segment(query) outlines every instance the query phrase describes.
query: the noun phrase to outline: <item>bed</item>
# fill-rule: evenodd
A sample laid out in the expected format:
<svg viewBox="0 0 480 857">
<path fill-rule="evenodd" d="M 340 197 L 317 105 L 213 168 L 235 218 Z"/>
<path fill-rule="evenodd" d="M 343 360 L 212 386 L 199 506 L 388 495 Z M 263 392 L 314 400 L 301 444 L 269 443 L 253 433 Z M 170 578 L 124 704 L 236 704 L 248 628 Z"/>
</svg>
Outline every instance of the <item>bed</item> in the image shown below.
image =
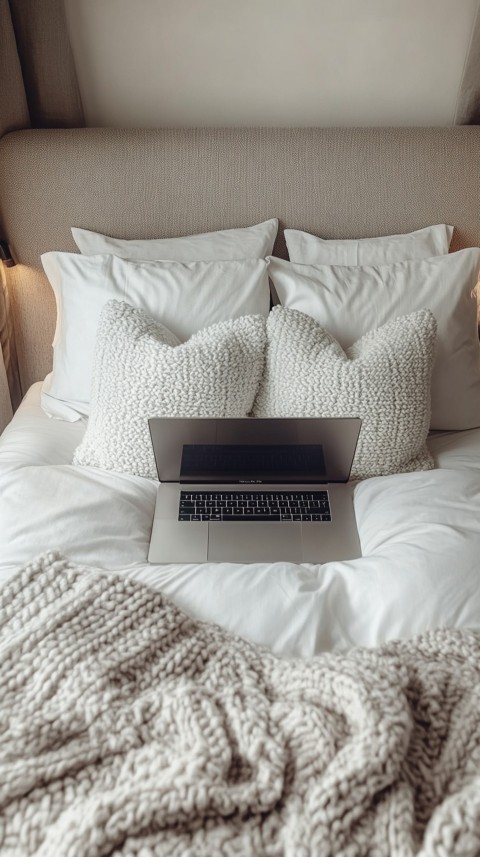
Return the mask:
<svg viewBox="0 0 480 857">
<path fill-rule="evenodd" d="M 72 603 L 85 603 L 81 580 L 91 581 L 100 605 L 147 591 L 166 627 L 183 627 L 184 615 L 191 617 L 200 648 L 241 658 L 231 633 L 244 640 L 242 676 L 259 663 L 277 677 L 254 752 L 255 690 L 250 700 L 244 683 L 236 709 L 216 702 L 236 737 L 227 773 L 214 768 L 219 735 L 209 738 L 190 689 L 181 701 L 178 687 L 172 692 L 181 707 L 155 737 L 177 749 L 152 768 L 139 749 L 140 721 L 145 712 L 145 686 L 154 681 L 144 662 L 132 661 L 144 679 L 133 689 L 131 673 L 119 657 L 104 683 L 87 720 L 79 716 L 79 695 L 69 699 L 84 726 L 70 720 L 51 743 L 43 744 L 41 723 L 54 723 L 62 680 L 41 697 L 31 729 L 20 713 L 34 703 L 40 680 L 30 676 L 14 705 L 19 725 L 2 763 L 10 790 L 3 854 L 174 854 L 193 853 L 292 854 L 370 854 L 374 844 L 382 854 L 437 854 L 478 853 L 478 745 L 471 689 L 479 687 L 477 662 L 480 628 L 480 427 L 431 431 L 427 443 L 435 468 L 363 479 L 355 488 L 354 501 L 362 558 L 319 565 L 258 564 L 150 565 L 147 558 L 157 484 L 154 479 L 71 463 L 87 428 L 87 420 L 50 419 L 41 408 L 42 380 L 51 368 L 51 343 L 55 327 L 55 299 L 38 260 L 44 251 L 76 251 L 69 228 L 75 226 L 123 238 L 168 237 L 242 227 L 275 217 L 281 222 L 273 255 L 286 259 L 284 227 L 336 239 L 400 234 L 441 222 L 455 226 L 450 252 L 480 246 L 480 133 L 475 127 L 448 129 L 290 129 L 123 131 L 108 129 L 14 132 L 0 141 L 0 194 L 3 231 L 19 264 L 9 270 L 8 284 L 15 324 L 24 400 L 0 440 L 0 579 L 4 595 L 6 666 L 12 668 L 11 635 L 50 685 L 38 651 L 31 654 L 26 632 L 54 620 L 41 613 L 48 601 L 72 616 Z M 86 731 L 94 737 L 114 729 L 98 699 L 109 697 L 112 712 L 119 711 L 114 690 L 123 681 L 125 730 L 111 741 L 105 780 L 92 780 L 92 758 L 82 742 Z M 292 728 L 281 748 L 309 747 L 296 768 L 310 773 L 301 786 L 288 792 L 293 776 L 287 762 L 268 750 L 273 724 L 294 717 L 292 700 L 312 709 L 298 731 Z M 55 811 L 42 813 L 43 789 L 51 796 L 60 777 L 60 747 L 84 749 L 83 767 L 68 767 L 77 801 L 63 797 Z M 372 773 L 364 755 L 369 740 L 380 758 L 381 708 L 387 734 L 397 735 L 397 760 Z M 132 779 L 141 793 L 142 770 L 150 797 L 163 770 L 168 786 L 158 805 L 144 814 L 125 790 Z M 464 723 L 473 724 L 453 777 L 447 738 Z M 313 772 L 311 736 L 326 741 L 328 764 Z M 15 825 L 28 817 L 28 800 L 36 808 L 21 850 L 16 852 Z M 65 681 L 73 689 L 73 674 L 88 694 L 90 659 Z M 435 713 L 444 705 L 449 721 L 434 744 Z M 19 749 L 21 740 L 37 760 L 37 779 Z M 125 591 L 103 592 L 104 580 L 125 581 Z M 48 750 L 57 767 L 51 781 L 42 766 Z M 43 653 L 63 673 L 57 644 Z M 288 717 L 278 694 L 291 682 Z M 25 601 L 17 585 L 19 567 L 32 602 Z M 422 803 L 422 778 L 437 785 Z M 307 682 L 320 669 L 322 693 Z M 177 814 L 167 815 L 163 801 L 177 801 Z M 153 645 L 152 625 L 136 630 Z M 194 813 L 185 795 L 195 782 Z M 187 709 L 195 712 L 195 722 L 184 728 Z M 112 819 L 108 835 L 99 833 L 106 817 Z M 356 747 L 351 767 L 344 761 L 349 748 Z M 313 782 L 315 797 L 301 810 Z M 249 781 L 256 800 L 240 790 Z M 417 795 L 415 806 L 405 795 L 410 787 Z M 212 711 L 204 716 L 222 731 Z M 181 645 L 172 630 L 173 652 Z M 72 653 L 76 636 L 64 644 Z M 248 713 L 249 725 L 235 726 Z M 229 672 L 225 686 L 237 686 Z M 341 803 L 350 789 L 353 803 Z M 85 783 L 93 784 L 89 802 Z"/>
</svg>

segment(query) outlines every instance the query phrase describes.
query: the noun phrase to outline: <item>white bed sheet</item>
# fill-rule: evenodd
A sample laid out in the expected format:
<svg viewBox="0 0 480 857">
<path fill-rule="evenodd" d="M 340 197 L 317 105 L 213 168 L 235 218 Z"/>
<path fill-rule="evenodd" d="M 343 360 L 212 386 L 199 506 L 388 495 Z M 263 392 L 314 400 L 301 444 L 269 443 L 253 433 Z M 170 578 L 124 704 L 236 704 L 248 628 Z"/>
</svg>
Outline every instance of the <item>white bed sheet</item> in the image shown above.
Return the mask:
<svg viewBox="0 0 480 857">
<path fill-rule="evenodd" d="M 150 565 L 146 562 L 156 490 L 154 481 L 70 465 L 73 451 L 83 435 L 84 424 L 48 419 L 40 408 L 40 383 L 33 386 L 0 440 L 0 581 L 6 580 L 18 568 L 46 549 L 57 548 L 74 561 L 111 570 L 139 579 L 171 597 L 179 606 L 197 618 L 218 623 L 285 656 L 307 656 L 326 650 L 344 650 L 355 644 L 370 646 L 442 625 L 480 629 L 480 429 L 454 433 L 434 433 L 429 442 L 438 470 L 370 479 L 356 486 L 355 507 L 363 557 L 354 561 L 332 562 L 321 565 L 251 564 Z"/>
</svg>

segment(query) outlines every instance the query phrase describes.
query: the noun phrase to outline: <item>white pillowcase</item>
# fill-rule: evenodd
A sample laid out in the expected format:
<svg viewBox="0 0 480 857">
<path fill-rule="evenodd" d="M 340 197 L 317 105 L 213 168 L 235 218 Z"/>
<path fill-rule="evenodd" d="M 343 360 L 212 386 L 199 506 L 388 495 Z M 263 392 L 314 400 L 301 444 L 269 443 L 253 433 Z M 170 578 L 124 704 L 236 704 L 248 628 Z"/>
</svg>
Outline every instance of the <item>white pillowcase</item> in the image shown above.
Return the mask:
<svg viewBox="0 0 480 857">
<path fill-rule="evenodd" d="M 285 237 L 290 260 L 295 263 L 319 265 L 374 265 L 387 264 L 400 261 L 424 259 L 448 253 L 453 231 L 453 226 L 441 224 L 418 230 L 413 233 L 370 238 L 347 240 L 325 240 L 304 231 L 289 229 L 285 229 Z"/>
<path fill-rule="evenodd" d="M 267 346 L 265 368 L 253 412 L 256 417 L 361 417 L 362 425 L 351 473 L 353 479 L 433 468 L 433 461 L 426 447 L 430 416 L 430 379 L 434 356 L 436 322 L 430 310 L 422 310 L 387 323 L 379 329 L 368 333 L 344 352 L 336 340 L 312 318 L 298 311 L 275 307 L 270 314 L 267 324 Z"/>
<path fill-rule="evenodd" d="M 102 311 L 98 328 L 92 389 L 92 410 L 85 435 L 74 456 L 73 464 L 88 465 L 153 478 L 157 475 L 148 426 L 148 418 L 161 416 L 174 417 L 245 417 L 251 411 L 263 369 L 266 340 L 265 319 L 261 316 L 251 316 L 223 322 L 196 333 L 183 345 L 166 328 L 143 312 L 123 302 L 109 301 Z"/>
<path fill-rule="evenodd" d="M 314 318 L 335 337 L 345 350 L 366 333 L 397 317 L 425 307 L 430 308 L 437 321 L 437 347 L 432 379 L 432 409 L 431 428 L 445 430 L 468 429 L 480 425 L 480 351 L 476 315 L 476 300 L 471 294 L 477 282 L 480 265 L 480 248 L 470 248 L 447 255 L 418 261 L 406 261 L 383 266 L 314 266 L 294 264 L 272 257 L 269 261 L 269 274 L 282 305 L 305 313 Z"/>
<path fill-rule="evenodd" d="M 53 370 L 44 381 L 42 389 L 42 407 L 49 415 L 73 421 L 89 413 L 90 392 L 96 332 L 101 311 L 106 302 L 112 299 L 125 300 L 146 312 L 167 327 L 181 340 L 185 340 L 195 332 L 213 323 L 250 314 L 268 315 L 269 291 L 266 261 L 262 259 L 212 262 L 137 262 L 124 260 L 114 255 L 87 256 L 58 252 L 50 252 L 42 255 L 42 262 L 55 294 L 57 303 L 57 323 L 53 346 Z"/>
<path fill-rule="evenodd" d="M 251 227 L 223 230 L 183 237 L 162 239 L 137 239 L 131 240 L 114 238 L 84 229 L 72 227 L 72 235 L 81 253 L 85 255 L 106 254 L 113 254 L 126 259 L 145 260 L 208 261 L 263 258 L 272 253 L 278 229 L 278 220 L 274 218 Z"/>
</svg>

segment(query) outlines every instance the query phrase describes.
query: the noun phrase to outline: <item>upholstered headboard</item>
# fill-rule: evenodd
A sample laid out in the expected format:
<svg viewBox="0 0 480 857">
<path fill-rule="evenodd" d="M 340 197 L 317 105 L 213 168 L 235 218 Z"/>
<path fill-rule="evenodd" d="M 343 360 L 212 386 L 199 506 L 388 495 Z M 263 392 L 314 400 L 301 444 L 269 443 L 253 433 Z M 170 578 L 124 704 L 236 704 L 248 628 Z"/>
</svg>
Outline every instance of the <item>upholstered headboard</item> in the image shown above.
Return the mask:
<svg viewBox="0 0 480 857">
<path fill-rule="evenodd" d="M 49 372 L 55 317 L 54 295 L 40 268 L 40 253 L 50 249 L 75 251 L 69 228 L 74 225 L 123 237 L 164 237 L 253 224 L 276 215 L 283 227 L 302 228 L 327 238 L 382 235 L 411 230 L 442 221 L 455 225 L 452 249 L 480 244 L 480 127 L 458 127 L 441 129 L 267 129 L 117 130 L 113 129 L 33 130 L 10 133 L 0 141 L 0 195 L 2 236 L 7 236 L 18 265 L 8 271 L 23 389 Z M 277 254 L 286 255 L 282 231 L 276 245 Z"/>
</svg>

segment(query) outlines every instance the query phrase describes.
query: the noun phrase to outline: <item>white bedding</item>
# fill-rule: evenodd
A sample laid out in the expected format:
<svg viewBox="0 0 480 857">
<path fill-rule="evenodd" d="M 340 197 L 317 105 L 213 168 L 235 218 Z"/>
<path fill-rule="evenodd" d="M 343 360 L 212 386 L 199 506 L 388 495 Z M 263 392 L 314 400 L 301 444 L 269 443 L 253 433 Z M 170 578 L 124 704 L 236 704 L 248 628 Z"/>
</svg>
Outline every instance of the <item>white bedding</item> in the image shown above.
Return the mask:
<svg viewBox="0 0 480 857">
<path fill-rule="evenodd" d="M 107 568 L 138 579 L 162 590 L 194 617 L 218 623 L 281 654 L 307 656 L 323 650 L 342 650 L 354 645 L 372 645 L 442 625 L 480 629 L 480 429 L 454 433 L 434 433 L 428 444 L 439 469 L 371 479 L 357 485 L 354 504 L 364 557 L 354 561 L 309 565 L 285 563 L 248 565 L 220 564 L 152 566 L 146 562 L 156 490 L 156 482 L 69 464 L 86 427 L 83 422 L 71 423 L 46 418 L 40 407 L 40 383 L 33 386 L 0 440 L 0 581 L 8 578 L 14 570 L 45 550 L 55 547 L 76 562 Z"/>
</svg>

